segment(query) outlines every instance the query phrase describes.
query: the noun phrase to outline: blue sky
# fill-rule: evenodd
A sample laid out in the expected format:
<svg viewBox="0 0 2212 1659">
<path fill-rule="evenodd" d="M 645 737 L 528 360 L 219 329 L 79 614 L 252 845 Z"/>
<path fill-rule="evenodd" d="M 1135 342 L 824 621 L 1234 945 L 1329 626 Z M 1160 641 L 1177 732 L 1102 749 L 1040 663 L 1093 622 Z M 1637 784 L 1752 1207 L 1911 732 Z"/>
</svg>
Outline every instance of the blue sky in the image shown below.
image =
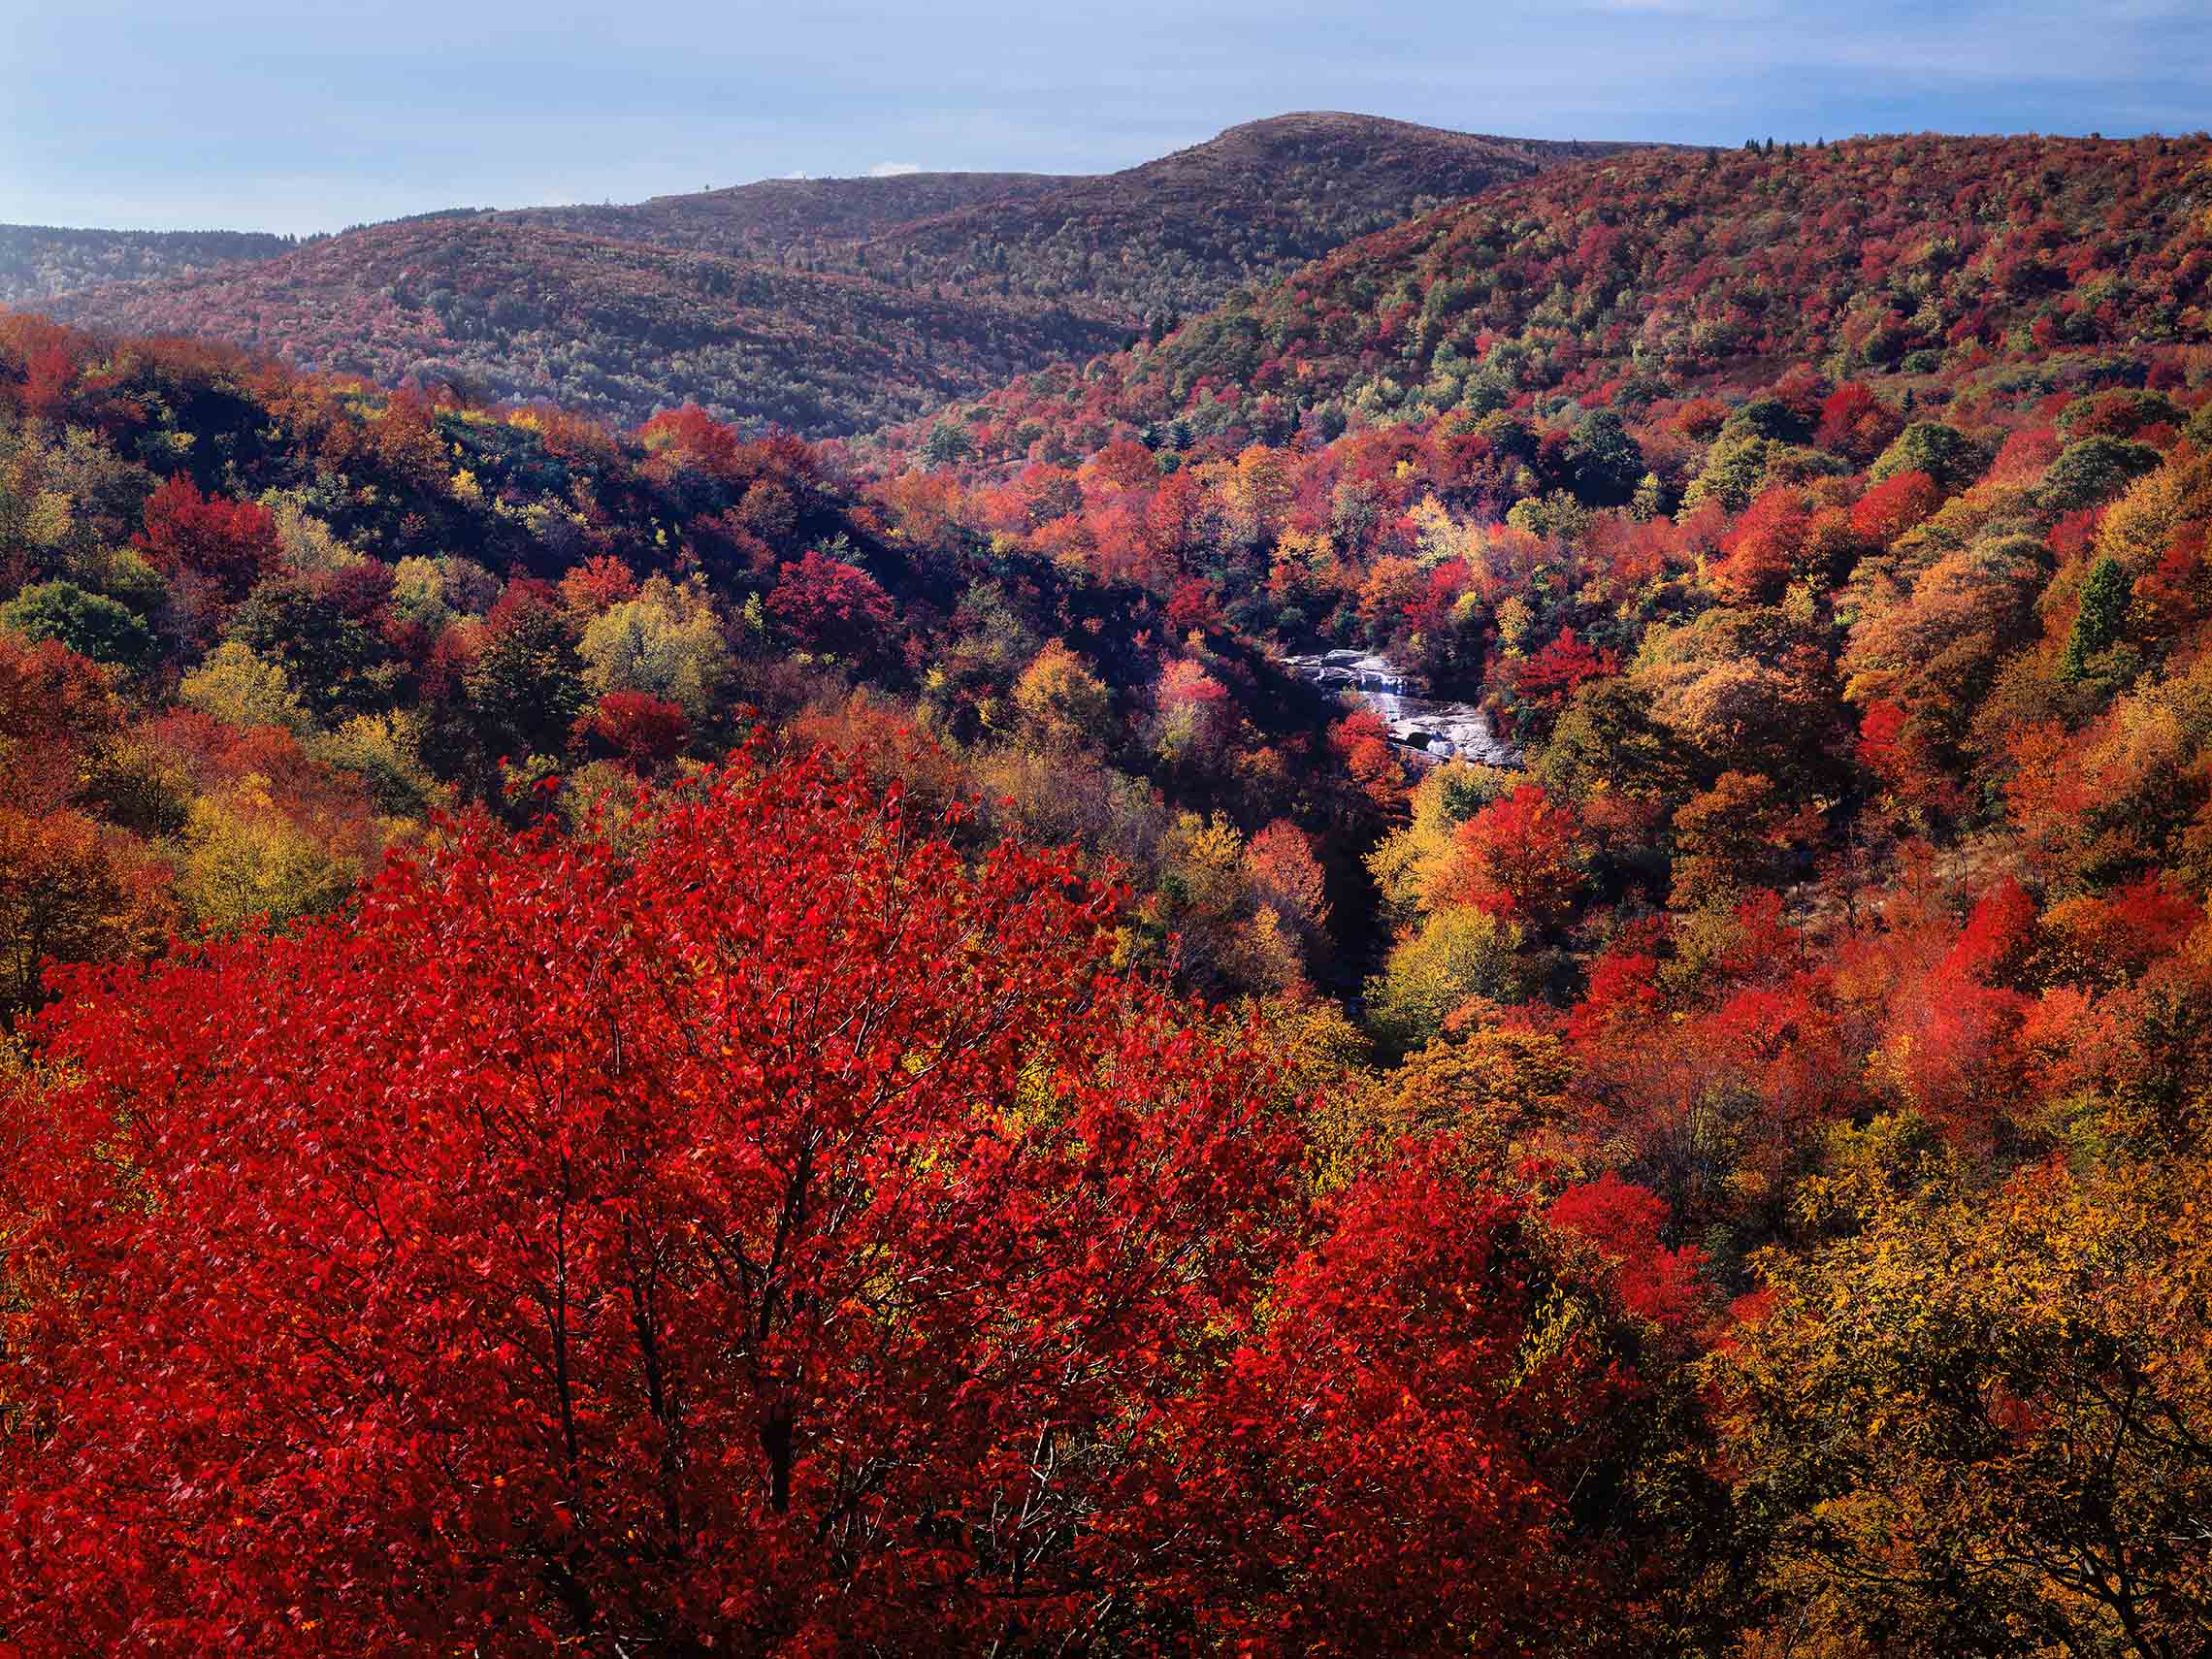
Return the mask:
<svg viewBox="0 0 2212 1659">
<path fill-rule="evenodd" d="M 157 228 L 232 227 L 305 232 L 448 206 L 623 200 L 786 174 L 849 175 L 898 167 L 1090 172 L 1131 165 L 1247 119 L 1302 108 L 1354 110 L 1470 130 L 1549 138 L 1614 138 L 1735 144 L 1749 136 L 1808 140 L 1872 130 L 2185 132 L 2212 124 L 2212 2 L 1784 5 L 1775 0 L 1589 0 L 1504 6 L 1473 0 L 941 0 L 912 7 L 838 0 L 639 0 L 621 6 L 531 0 L 0 0 L 0 221 Z"/>
</svg>

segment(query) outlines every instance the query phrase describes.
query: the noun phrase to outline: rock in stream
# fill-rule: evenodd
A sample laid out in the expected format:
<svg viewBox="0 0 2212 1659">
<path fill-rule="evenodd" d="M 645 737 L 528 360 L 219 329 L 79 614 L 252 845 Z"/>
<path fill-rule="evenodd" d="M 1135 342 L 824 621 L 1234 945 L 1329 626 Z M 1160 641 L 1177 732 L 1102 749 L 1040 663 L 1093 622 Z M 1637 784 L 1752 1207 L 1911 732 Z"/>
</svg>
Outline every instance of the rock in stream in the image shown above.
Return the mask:
<svg viewBox="0 0 2212 1659">
<path fill-rule="evenodd" d="M 1496 736 L 1483 710 L 1472 703 L 1430 699 L 1419 694 L 1415 679 L 1383 656 L 1346 649 L 1282 659 L 1286 669 L 1323 690 L 1348 697 L 1372 708 L 1384 722 L 1393 740 L 1419 758 L 1433 763 L 1459 757 L 1482 764 L 1511 767 L 1519 764 L 1512 750 Z"/>
</svg>

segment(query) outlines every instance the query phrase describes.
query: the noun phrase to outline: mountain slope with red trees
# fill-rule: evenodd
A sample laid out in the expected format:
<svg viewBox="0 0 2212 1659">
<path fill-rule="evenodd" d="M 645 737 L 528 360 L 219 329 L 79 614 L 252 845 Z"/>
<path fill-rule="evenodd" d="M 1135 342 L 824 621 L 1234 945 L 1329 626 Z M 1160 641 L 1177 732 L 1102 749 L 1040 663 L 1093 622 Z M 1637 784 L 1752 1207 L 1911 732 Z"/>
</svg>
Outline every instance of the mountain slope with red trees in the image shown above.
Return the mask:
<svg viewBox="0 0 2212 1659">
<path fill-rule="evenodd" d="M 722 417 L 828 437 L 899 422 L 1048 363 L 1085 360 L 1227 292 L 1425 207 L 1619 146 L 1497 140 L 1350 115 L 1295 115 L 1251 124 L 1179 154 L 1112 176 L 924 175 L 885 179 L 778 180 L 630 206 L 430 214 L 322 239 L 276 260 L 146 283 L 112 283 L 52 298 L 41 308 L 67 321 L 138 333 L 179 332 L 278 353 L 304 367 L 365 374 L 388 384 L 444 379 L 504 400 L 541 399 L 629 424 L 690 401 Z"/>
<path fill-rule="evenodd" d="M 1393 421 L 1534 408 L 1629 408 L 1694 386 L 1758 382 L 1796 363 L 1834 374 L 1924 375 L 1969 359 L 2036 358 L 2054 349 L 2181 342 L 2201 328 L 2211 273 L 2212 145 L 2201 138 L 2113 141 L 1921 135 L 1761 151 L 1639 151 L 1540 176 L 1346 246 L 1251 299 L 1239 299 L 1080 374 L 1057 367 L 994 395 L 968 414 L 969 435 L 990 457 L 1013 459 L 1048 433 L 1057 454 L 1094 451 L 1113 434 L 1176 423 L 1173 442 L 1242 433 L 1279 439 L 1310 414 L 1334 432 L 1350 417 Z"/>
<path fill-rule="evenodd" d="M 685 401 L 742 410 L 752 419 L 813 435 L 854 429 L 898 410 L 913 413 L 1043 359 L 1089 355 L 1119 342 L 1121 330 L 1046 307 L 930 298 L 862 276 L 822 275 L 555 231 L 474 213 L 409 220 L 318 241 L 287 256 L 192 278 L 103 288 L 52 301 L 51 313 L 146 332 L 211 335 L 312 368 L 364 375 L 386 384 L 446 382 L 508 402 L 542 400 L 628 423 Z"/>
</svg>

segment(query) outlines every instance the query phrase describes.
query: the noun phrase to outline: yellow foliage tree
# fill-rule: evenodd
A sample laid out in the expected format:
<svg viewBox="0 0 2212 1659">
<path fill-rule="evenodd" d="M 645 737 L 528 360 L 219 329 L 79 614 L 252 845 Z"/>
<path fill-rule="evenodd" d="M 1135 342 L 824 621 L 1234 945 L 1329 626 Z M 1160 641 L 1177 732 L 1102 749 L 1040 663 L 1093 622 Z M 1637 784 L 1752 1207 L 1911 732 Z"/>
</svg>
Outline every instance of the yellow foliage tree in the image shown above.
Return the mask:
<svg viewBox="0 0 2212 1659">
<path fill-rule="evenodd" d="M 721 625 L 704 589 L 656 576 L 646 583 L 635 599 L 613 605 L 590 621 L 577 648 L 585 666 L 585 678 L 596 693 L 632 690 L 677 703 L 694 724 L 707 720 L 713 712 L 716 695 L 732 667 Z"/>
<path fill-rule="evenodd" d="M 305 735 L 313 724 L 301 699 L 279 665 L 267 661 L 239 641 L 226 641 L 207 657 L 200 669 L 184 678 L 179 690 L 179 700 L 223 723 L 244 728 L 275 726 Z"/>
<path fill-rule="evenodd" d="M 1576 1068 L 1563 1041 L 1556 1035 L 1510 1025 L 1480 1023 L 1462 1034 L 1433 1041 L 1361 1089 L 1341 1090 L 1317 1103 L 1311 1133 L 1327 1185 L 1336 1185 L 1389 1162 L 1404 1142 L 1449 1134 L 1466 1155 L 1493 1169 L 1505 1167 L 1515 1152 L 1542 1150 L 1555 1154 L 1572 1111 L 1566 1092 Z"/>
<path fill-rule="evenodd" d="M 1384 837 L 1367 856 L 1366 862 L 1381 892 L 1383 921 L 1394 927 L 1410 927 L 1426 908 L 1426 894 L 1453 861 L 1456 828 L 1488 801 L 1511 790 L 1511 775 L 1495 768 L 1456 760 L 1426 770 L 1411 796 L 1409 823 Z"/>
<path fill-rule="evenodd" d="M 2178 1165 L 2117 1167 L 2077 1176 L 2057 1165 L 2029 1168 L 1993 1196 L 1948 1189 L 1894 1197 L 1875 1186 L 1861 1231 L 1808 1254 L 1770 1251 L 1757 1259 L 1768 1285 L 1706 1371 L 1722 1418 L 1739 1519 L 1762 1547 L 1765 1589 L 1781 1613 L 1746 1652 L 2181 1656 L 2201 1652 L 2212 1615 L 2212 1171 L 2200 1157 Z"/>
<path fill-rule="evenodd" d="M 1112 699 L 1103 682 L 1086 667 L 1081 658 L 1060 641 L 1052 639 L 1041 649 L 1014 686 L 1012 696 L 1026 736 L 1037 746 L 1055 752 L 1092 751 L 1102 746 L 1114 729 Z"/>
<path fill-rule="evenodd" d="M 1524 936 L 1517 926 L 1472 906 L 1454 906 L 1434 915 L 1391 949 L 1382 974 L 1368 984 L 1369 1013 L 1377 1031 L 1390 1046 L 1402 1052 L 1418 1046 L 1438 1034 L 1452 1012 L 1475 997 L 1509 1003 L 1522 995 L 1524 973 L 1517 957 Z"/>
<path fill-rule="evenodd" d="M 177 891 L 188 918 L 210 932 L 226 933 L 260 925 L 279 927 L 297 919 L 329 910 L 343 900 L 362 874 L 357 862 L 336 851 L 289 818 L 274 802 L 264 780 L 251 776 L 236 787 L 193 802 L 184 833 L 183 867 Z"/>
</svg>

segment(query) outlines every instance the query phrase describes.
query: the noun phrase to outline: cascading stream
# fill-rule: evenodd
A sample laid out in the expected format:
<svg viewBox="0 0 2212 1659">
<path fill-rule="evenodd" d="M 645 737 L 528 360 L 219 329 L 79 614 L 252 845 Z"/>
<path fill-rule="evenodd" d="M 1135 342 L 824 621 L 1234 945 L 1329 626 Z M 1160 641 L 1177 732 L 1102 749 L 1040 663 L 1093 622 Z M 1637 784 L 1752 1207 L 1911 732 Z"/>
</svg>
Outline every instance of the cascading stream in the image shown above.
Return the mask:
<svg viewBox="0 0 2212 1659">
<path fill-rule="evenodd" d="M 1417 694 L 1415 678 L 1382 655 L 1344 649 L 1284 658 L 1284 667 L 1312 684 L 1369 706 L 1383 720 L 1393 740 L 1419 758 L 1433 763 L 1457 758 L 1494 766 L 1517 766 L 1517 757 L 1495 733 L 1483 710 L 1469 702 L 1426 698 Z"/>
</svg>

